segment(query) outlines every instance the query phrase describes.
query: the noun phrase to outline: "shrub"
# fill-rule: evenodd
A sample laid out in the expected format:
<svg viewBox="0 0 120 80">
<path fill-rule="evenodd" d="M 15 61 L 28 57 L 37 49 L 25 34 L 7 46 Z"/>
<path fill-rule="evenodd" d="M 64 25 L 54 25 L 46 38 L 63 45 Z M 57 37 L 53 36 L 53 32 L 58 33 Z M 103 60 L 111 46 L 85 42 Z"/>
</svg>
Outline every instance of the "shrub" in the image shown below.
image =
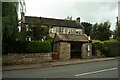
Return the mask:
<svg viewBox="0 0 120 80">
<path fill-rule="evenodd" d="M 120 42 L 119 42 L 116 40 L 106 40 L 108 41 L 103 41 L 103 51 L 102 51 L 104 55 L 112 57 L 116 56 L 120 56 L 120 51 L 119 53 L 120 49 Z"/>
<path fill-rule="evenodd" d="M 101 52 L 102 48 L 102 42 L 99 40 L 92 40 L 92 49 L 93 55 L 96 55 L 95 51 L 98 50 L 100 50 Z"/>
<path fill-rule="evenodd" d="M 51 50 L 53 53 L 53 39 L 50 39 L 46 41 L 50 42 L 51 46 Z"/>
<path fill-rule="evenodd" d="M 42 41 L 44 42 L 40 41 L 34 41 L 30 42 L 24 41 L 9 41 L 11 42 L 7 42 L 9 43 L 5 45 L 4 43 L 5 47 L 3 49 L 3 51 L 4 49 L 3 54 L 12 53 L 39 53 L 50 52 L 52 50 L 51 43 L 52 45 L 52 41 Z"/>
<path fill-rule="evenodd" d="M 120 42 L 116 40 L 107 40 L 102 42 L 98 40 L 93 40 L 92 43 L 93 55 L 95 55 L 95 51 L 98 50 L 100 50 L 102 53 L 103 54 L 106 56 L 111 57 L 120 56 L 120 51 L 119 53 L 120 49 Z"/>
<path fill-rule="evenodd" d="M 34 42 L 30 42 L 28 43 L 26 48 L 27 52 L 34 53 L 35 52 L 36 53 L 49 52 L 51 51 L 51 43 L 48 41 L 32 41 Z"/>
<path fill-rule="evenodd" d="M 26 41 L 10 41 L 7 46 L 7 53 L 25 53 L 26 51 L 26 46 L 28 42 Z"/>
</svg>

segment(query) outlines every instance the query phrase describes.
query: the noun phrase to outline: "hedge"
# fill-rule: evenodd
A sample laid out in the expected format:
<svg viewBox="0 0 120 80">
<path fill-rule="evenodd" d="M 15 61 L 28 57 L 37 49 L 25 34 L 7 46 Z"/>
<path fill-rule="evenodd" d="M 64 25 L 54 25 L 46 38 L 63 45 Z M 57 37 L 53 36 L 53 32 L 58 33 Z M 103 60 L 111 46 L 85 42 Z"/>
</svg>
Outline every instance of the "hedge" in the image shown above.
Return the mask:
<svg viewBox="0 0 120 80">
<path fill-rule="evenodd" d="M 92 40 L 92 51 L 93 55 L 96 55 L 96 52 L 94 51 L 99 50 L 101 51 L 102 49 L 102 42 L 99 40 Z"/>
<path fill-rule="evenodd" d="M 51 43 L 48 41 L 42 41 L 44 42 L 40 41 L 36 41 L 32 42 L 29 42 L 27 45 L 27 49 L 26 47 L 27 52 L 34 53 L 36 53 L 41 52 L 39 53 L 46 52 L 50 52 L 51 50 Z"/>
<path fill-rule="evenodd" d="M 120 42 L 116 40 L 109 40 L 105 41 L 93 40 L 92 43 L 92 49 L 93 55 L 96 55 L 95 51 L 98 50 L 100 50 L 102 53 L 103 54 L 108 57 L 111 57 L 120 56 L 120 51 L 119 53 L 120 49 Z"/>
<path fill-rule="evenodd" d="M 5 48 L 3 51 L 3 54 L 6 54 L 4 52 L 9 53 L 40 53 L 47 52 L 51 52 L 52 48 L 51 46 L 51 42 L 49 41 L 34 41 L 30 42 L 24 41 L 13 41 L 9 42 L 4 48 Z"/>
<path fill-rule="evenodd" d="M 11 41 L 7 44 L 6 49 L 7 47 L 7 53 L 24 53 L 22 52 L 26 53 L 26 46 L 28 42 L 26 41 Z"/>
<path fill-rule="evenodd" d="M 119 42 L 116 40 L 106 40 L 108 41 L 103 41 L 103 51 L 102 51 L 104 55 L 109 56 L 107 57 L 111 57 L 120 56 L 120 51 L 119 53 L 120 49 L 120 42 Z"/>
</svg>

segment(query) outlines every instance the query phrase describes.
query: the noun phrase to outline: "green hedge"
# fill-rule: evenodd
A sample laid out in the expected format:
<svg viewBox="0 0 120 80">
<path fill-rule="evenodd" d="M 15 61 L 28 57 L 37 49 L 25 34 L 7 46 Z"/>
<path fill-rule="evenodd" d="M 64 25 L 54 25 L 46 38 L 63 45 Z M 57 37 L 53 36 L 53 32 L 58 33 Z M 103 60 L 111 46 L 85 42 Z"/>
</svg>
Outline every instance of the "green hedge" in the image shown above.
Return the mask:
<svg viewBox="0 0 120 80">
<path fill-rule="evenodd" d="M 99 40 L 92 40 L 92 51 L 93 55 L 96 55 L 95 51 L 98 50 L 100 50 L 101 52 L 102 48 L 102 42 Z"/>
<path fill-rule="evenodd" d="M 120 42 L 119 42 L 116 40 L 112 40 L 102 41 L 104 42 L 97 40 L 93 40 L 92 43 L 92 49 L 93 55 L 97 55 L 95 53 L 96 50 L 100 50 L 102 53 L 103 54 L 106 56 L 111 57 L 120 56 Z"/>
<path fill-rule="evenodd" d="M 52 48 L 51 46 L 52 42 L 50 41 L 34 41 L 30 42 L 24 41 L 12 41 L 8 43 L 7 42 L 7 46 L 6 44 L 3 50 L 3 54 L 8 53 L 40 53 L 47 52 L 51 52 Z"/>
<path fill-rule="evenodd" d="M 36 52 L 34 53 L 41 52 L 39 53 L 46 52 L 50 52 L 51 50 L 51 43 L 48 41 L 42 41 L 44 42 L 40 41 L 36 41 L 32 42 L 29 42 L 27 45 L 27 46 L 26 50 L 31 53 L 31 52 L 33 53 Z"/>
<path fill-rule="evenodd" d="M 103 51 L 102 51 L 104 55 L 112 57 L 116 56 L 120 56 L 120 42 L 119 42 L 116 40 L 109 40 L 107 41 L 103 41 Z"/>
<path fill-rule="evenodd" d="M 7 53 L 24 53 L 22 52 L 26 53 L 26 46 L 28 42 L 26 41 L 11 41 L 7 44 L 6 49 L 7 47 Z"/>
</svg>

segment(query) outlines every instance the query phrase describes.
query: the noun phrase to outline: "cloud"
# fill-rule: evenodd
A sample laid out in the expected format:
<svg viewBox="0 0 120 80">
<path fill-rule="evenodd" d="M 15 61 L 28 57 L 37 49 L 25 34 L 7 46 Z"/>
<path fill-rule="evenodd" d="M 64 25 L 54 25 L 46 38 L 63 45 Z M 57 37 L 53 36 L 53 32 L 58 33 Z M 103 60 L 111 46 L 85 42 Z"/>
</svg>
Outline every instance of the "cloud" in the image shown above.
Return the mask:
<svg viewBox="0 0 120 80">
<path fill-rule="evenodd" d="M 119 0 L 118 7 L 118 16 L 120 22 L 120 2 Z"/>
<path fill-rule="evenodd" d="M 115 29 L 116 17 L 118 15 L 117 11 L 118 13 L 118 9 L 117 4 L 116 2 L 84 2 L 82 3 L 81 1 L 80 3 L 76 3 L 74 7 L 74 10 L 75 8 L 77 12 L 76 13 L 81 16 L 83 20 L 81 21 L 87 21 L 93 23 L 99 22 L 103 22 L 108 20 L 112 23 L 111 30 L 114 30 Z"/>
<path fill-rule="evenodd" d="M 115 28 L 114 26 L 116 21 L 116 17 L 118 14 L 118 8 L 117 4 L 119 3 L 115 2 L 108 2 L 108 0 L 100 2 L 97 0 L 93 1 L 95 0 L 89 0 L 89 3 L 88 0 L 68 0 L 70 1 L 66 0 L 56 0 L 58 1 L 54 0 L 25 0 L 26 2 L 26 15 L 32 16 L 36 16 L 47 17 L 63 19 L 68 16 L 72 16 L 73 18 L 74 19 L 79 16 L 81 17 L 81 21 L 86 21 L 92 23 L 101 22 L 105 22 L 103 21 L 109 20 L 112 24 L 111 30 L 114 30 Z M 111 1 L 113 0 L 109 0 Z M 116 1 L 118 0 L 114 0 Z"/>
</svg>

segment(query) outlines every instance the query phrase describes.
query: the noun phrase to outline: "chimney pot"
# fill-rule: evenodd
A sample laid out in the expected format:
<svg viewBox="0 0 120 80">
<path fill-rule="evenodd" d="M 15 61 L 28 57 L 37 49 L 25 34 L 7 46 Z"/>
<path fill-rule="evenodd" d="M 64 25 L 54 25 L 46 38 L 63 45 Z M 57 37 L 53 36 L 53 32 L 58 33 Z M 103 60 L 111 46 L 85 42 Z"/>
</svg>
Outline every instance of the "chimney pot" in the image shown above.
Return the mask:
<svg viewBox="0 0 120 80">
<path fill-rule="evenodd" d="M 80 24 L 80 17 L 77 17 L 76 20 L 77 23 Z"/>
<path fill-rule="evenodd" d="M 118 24 L 119 20 L 118 22 L 118 17 L 116 17 L 117 21 L 117 26 Z"/>
</svg>

